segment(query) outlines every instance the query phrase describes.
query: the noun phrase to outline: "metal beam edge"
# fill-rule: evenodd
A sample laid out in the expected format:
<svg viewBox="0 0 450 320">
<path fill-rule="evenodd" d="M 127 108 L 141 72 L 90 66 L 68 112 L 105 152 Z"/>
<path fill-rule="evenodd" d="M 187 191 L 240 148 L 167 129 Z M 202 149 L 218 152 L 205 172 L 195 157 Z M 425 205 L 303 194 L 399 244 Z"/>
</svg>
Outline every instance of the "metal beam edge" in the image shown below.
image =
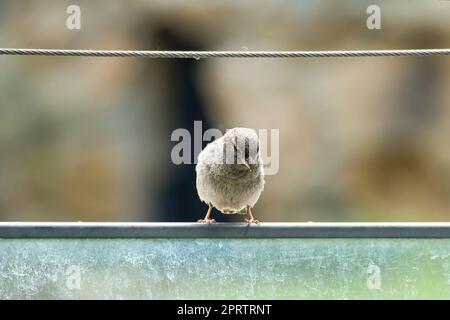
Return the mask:
<svg viewBox="0 0 450 320">
<path fill-rule="evenodd" d="M 103 223 L 75 222 L 71 223 L 63 222 L 58 223 L 30 222 L 1 222 L 0 227 L 0 238 L 17 239 L 43 238 L 47 239 L 66 238 L 86 238 L 90 239 L 99 238 L 180 238 L 273 238 L 446 238 L 450 238 L 450 223 L 334 223 L 263 223 L 249 226 L 241 223 L 218 223 L 210 225 L 202 225 L 194 223 L 129 223 L 109 222 Z"/>
</svg>

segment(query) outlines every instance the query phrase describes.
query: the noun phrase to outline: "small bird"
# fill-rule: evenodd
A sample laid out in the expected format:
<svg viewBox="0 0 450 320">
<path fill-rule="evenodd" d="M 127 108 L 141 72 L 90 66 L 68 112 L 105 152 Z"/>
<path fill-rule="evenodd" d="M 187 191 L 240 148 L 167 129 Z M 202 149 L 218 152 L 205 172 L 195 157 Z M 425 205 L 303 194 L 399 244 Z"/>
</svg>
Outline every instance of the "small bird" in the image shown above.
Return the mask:
<svg viewBox="0 0 450 320">
<path fill-rule="evenodd" d="M 197 220 L 200 223 L 210 224 L 216 221 L 210 217 L 213 206 L 224 214 L 246 214 L 249 216 L 244 220 L 249 224 L 259 224 L 258 220 L 254 219 L 251 210 L 258 200 L 264 188 L 264 171 L 259 149 L 259 139 L 255 130 L 247 128 L 234 128 L 227 131 L 225 135 L 207 145 L 198 156 L 198 162 L 196 168 L 197 177 L 196 180 L 197 191 L 200 199 L 209 206 L 207 213 L 204 219 Z"/>
</svg>

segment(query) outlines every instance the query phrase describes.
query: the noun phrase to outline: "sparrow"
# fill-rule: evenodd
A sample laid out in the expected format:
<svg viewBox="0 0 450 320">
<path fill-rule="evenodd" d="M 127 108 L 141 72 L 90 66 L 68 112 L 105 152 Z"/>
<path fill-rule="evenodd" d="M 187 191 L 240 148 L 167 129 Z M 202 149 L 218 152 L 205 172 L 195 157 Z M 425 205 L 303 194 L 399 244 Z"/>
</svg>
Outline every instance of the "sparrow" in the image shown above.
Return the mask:
<svg viewBox="0 0 450 320">
<path fill-rule="evenodd" d="M 264 171 L 260 153 L 260 142 L 255 130 L 247 128 L 234 128 L 227 131 L 225 135 L 208 144 L 199 154 L 196 169 L 196 185 L 199 198 L 208 205 L 208 210 L 204 219 L 199 219 L 198 223 L 210 224 L 216 221 L 210 217 L 213 207 L 225 214 L 247 214 L 245 221 L 249 224 L 259 224 L 260 222 L 254 218 L 251 210 L 258 200 L 264 188 Z"/>
</svg>

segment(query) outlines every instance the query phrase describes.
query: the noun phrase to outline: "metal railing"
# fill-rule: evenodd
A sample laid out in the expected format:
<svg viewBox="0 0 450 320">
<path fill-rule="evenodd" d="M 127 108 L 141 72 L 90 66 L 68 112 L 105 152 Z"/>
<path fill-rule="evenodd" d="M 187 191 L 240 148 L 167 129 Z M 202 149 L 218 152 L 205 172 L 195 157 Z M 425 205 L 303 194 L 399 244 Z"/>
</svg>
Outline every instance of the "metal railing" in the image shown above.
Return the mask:
<svg viewBox="0 0 450 320">
<path fill-rule="evenodd" d="M 295 223 L 262 223 L 258 225 L 247 225 L 243 223 L 218 223 L 207 225 L 192 223 L 97 223 L 77 222 L 71 223 L 23 222 L 2 222 L 0 226 L 0 238 L 143 238 L 450 238 L 450 223 L 325 223 L 321 222 Z"/>
</svg>

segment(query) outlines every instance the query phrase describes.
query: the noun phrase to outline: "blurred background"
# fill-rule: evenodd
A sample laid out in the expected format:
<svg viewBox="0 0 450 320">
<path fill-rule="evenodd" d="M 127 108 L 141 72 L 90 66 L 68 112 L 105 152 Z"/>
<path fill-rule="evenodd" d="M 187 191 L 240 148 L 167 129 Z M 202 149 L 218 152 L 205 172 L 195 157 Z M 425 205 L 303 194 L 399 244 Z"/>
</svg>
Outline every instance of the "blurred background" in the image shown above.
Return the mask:
<svg viewBox="0 0 450 320">
<path fill-rule="evenodd" d="M 203 130 L 213 127 L 223 130 L 238 126 L 280 130 L 280 168 L 278 174 L 267 177 L 265 190 L 254 211 L 255 217 L 263 221 L 450 221 L 450 57 L 426 57 L 319 59 L 235 59 L 179 60 L 2 56 L 0 60 L 0 221 L 194 221 L 204 216 L 207 207 L 198 200 L 195 188 L 195 165 L 174 165 L 171 161 L 171 132 L 178 127 L 193 131 L 194 120 L 203 120 Z M 98 0 L 94 1 L 0 0 L 0 47 L 38 48 L 150 50 L 336 50 L 450 48 L 450 1 L 429 0 L 367 1 L 299 0 L 265 1 Z M 382 30 L 368 30 L 366 8 L 377 3 L 382 9 Z M 73 3 L 81 7 L 81 30 L 66 29 L 67 7 Z M 217 221 L 230 221 L 228 217 L 216 215 Z"/>
</svg>

